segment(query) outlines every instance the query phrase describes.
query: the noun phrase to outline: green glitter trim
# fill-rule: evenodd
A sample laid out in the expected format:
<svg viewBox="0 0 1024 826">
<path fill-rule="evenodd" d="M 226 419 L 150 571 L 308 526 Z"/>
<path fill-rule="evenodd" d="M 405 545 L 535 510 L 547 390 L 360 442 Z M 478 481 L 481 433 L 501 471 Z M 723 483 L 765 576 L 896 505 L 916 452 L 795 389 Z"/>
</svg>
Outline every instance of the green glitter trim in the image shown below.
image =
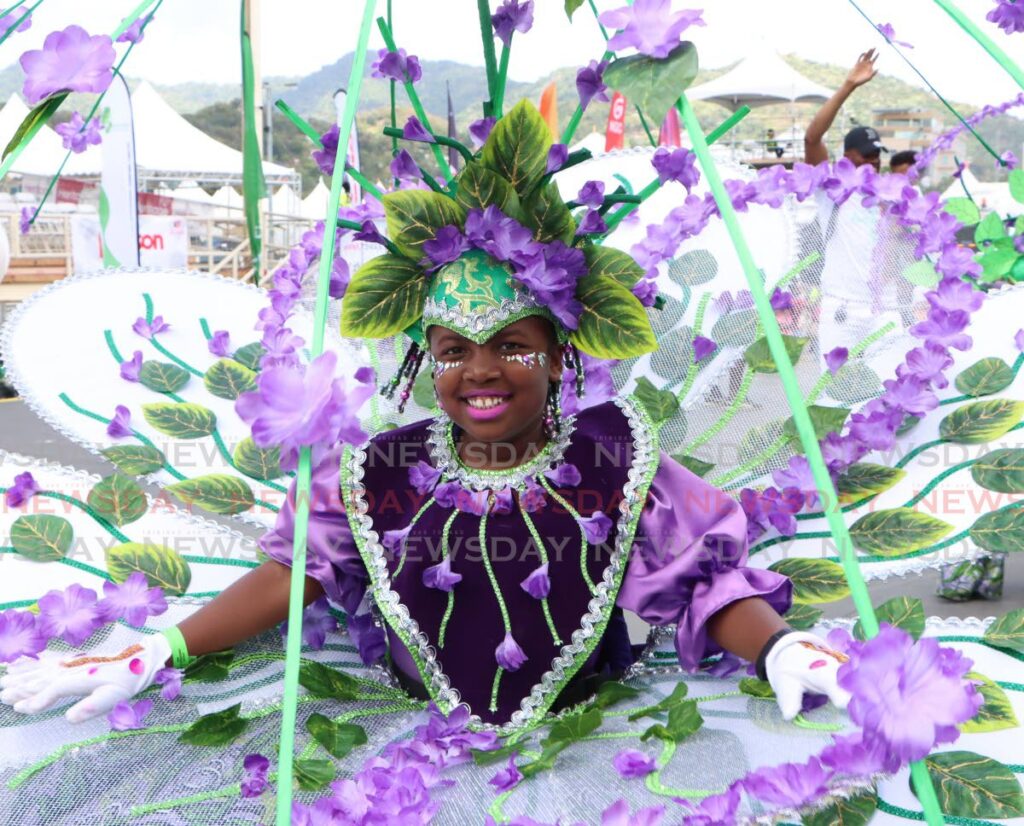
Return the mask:
<svg viewBox="0 0 1024 826">
<path fill-rule="evenodd" d="M 454 588 L 448 591 L 446 608 L 440 625 L 438 641 L 438 648 L 442 650 L 445 644 L 446 630 L 454 609 Z M 459 510 L 453 510 L 445 523 L 442 533 L 442 561 L 448 558 L 450 554 L 449 541 L 450 531 L 455 519 L 459 515 Z"/>
<path fill-rule="evenodd" d="M 591 593 L 593 593 L 596 586 L 590 577 L 587 568 L 587 558 L 589 546 L 581 515 L 573 508 L 571 504 L 555 491 L 545 476 L 541 475 L 539 479 L 542 485 L 548 492 L 572 517 L 576 522 L 579 528 L 581 541 L 580 560 L 581 573 Z"/>
<path fill-rule="evenodd" d="M 419 520 L 427 510 L 436 501 L 432 495 L 418 511 L 413 518 L 408 527 L 410 533 Z M 407 556 L 407 547 L 408 533 L 402 543 L 402 551 L 398 566 L 392 575 L 392 578 L 396 578 L 401 572 L 404 566 Z"/>
<path fill-rule="evenodd" d="M 536 527 L 531 518 L 522 506 L 520 501 L 519 510 L 521 515 L 538 549 L 541 559 L 543 565 L 547 565 L 549 561 L 543 541 L 538 532 Z M 558 633 L 551 615 L 547 596 L 541 599 L 542 610 L 547 624 L 552 635 L 553 643 L 557 646 L 562 646 L 562 641 Z"/>
</svg>

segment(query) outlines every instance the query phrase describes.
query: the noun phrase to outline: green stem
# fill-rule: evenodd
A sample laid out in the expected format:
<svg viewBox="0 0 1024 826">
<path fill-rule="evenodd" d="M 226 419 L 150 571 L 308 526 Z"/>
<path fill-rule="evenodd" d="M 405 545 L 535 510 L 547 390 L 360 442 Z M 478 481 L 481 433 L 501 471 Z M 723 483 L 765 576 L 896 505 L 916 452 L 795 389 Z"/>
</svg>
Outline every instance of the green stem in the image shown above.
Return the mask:
<svg viewBox="0 0 1024 826">
<path fill-rule="evenodd" d="M 994 58 L 1022 89 L 1024 89 L 1024 71 L 986 34 L 949 0 L 934 0 L 939 6 L 966 32 Z"/>
<path fill-rule="evenodd" d="M 396 93 L 396 81 L 392 78 L 389 82 L 390 112 L 390 124 L 393 128 L 397 126 Z M 393 31 L 392 4 L 392 0 L 387 0 L 386 13 L 386 20 L 389 30 Z M 392 138 L 392 156 L 398 155 L 398 142 L 396 138 Z M 399 184 L 399 180 L 395 178 L 393 183 L 396 188 Z"/>
<path fill-rule="evenodd" d="M 638 105 L 635 105 L 634 107 L 639 117 L 642 126 L 652 147 L 657 147 L 658 143 L 653 135 L 645 117 L 642 111 Z"/>
<path fill-rule="evenodd" d="M 443 135 L 433 135 L 436 143 L 456 149 L 468 163 L 473 160 L 473 156 L 469 149 L 459 141 Z M 398 138 L 403 138 L 403 131 L 397 128 L 385 127 L 382 132 L 387 136 Z"/>
<path fill-rule="evenodd" d="M 503 104 L 507 82 L 507 76 L 510 54 L 510 45 L 503 44 L 492 106 L 492 115 L 496 118 L 500 119 L 502 115 Z"/>
<path fill-rule="evenodd" d="M 751 112 L 750 107 L 743 105 L 710 133 L 707 137 L 707 141 L 709 145 L 714 143 L 722 137 L 733 128 L 744 118 Z"/>
<path fill-rule="evenodd" d="M 482 42 L 489 99 L 485 106 L 484 116 L 495 115 L 491 105 L 496 97 L 497 72 L 493 30 L 491 20 L 491 15 L 488 0 L 477 0 L 478 15 Z"/>
<path fill-rule="evenodd" d="M 680 402 L 684 399 L 691 389 L 700 368 L 695 358 L 694 358 L 688 368 L 682 387 L 677 395 Z M 694 337 L 702 335 L 702 327 L 707 305 L 711 297 L 711 293 L 704 293 L 701 298 L 697 308 L 694 325 Z"/>
</svg>

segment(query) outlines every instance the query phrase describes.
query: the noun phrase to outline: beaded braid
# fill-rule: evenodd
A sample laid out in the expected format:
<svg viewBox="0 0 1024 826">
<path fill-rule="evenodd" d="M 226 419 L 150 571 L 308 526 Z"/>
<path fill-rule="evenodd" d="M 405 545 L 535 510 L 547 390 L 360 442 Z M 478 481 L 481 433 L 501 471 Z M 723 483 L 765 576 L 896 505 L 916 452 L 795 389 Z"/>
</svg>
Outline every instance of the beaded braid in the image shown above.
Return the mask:
<svg viewBox="0 0 1024 826">
<path fill-rule="evenodd" d="M 583 398 L 585 393 L 585 379 L 582 359 L 579 353 L 573 344 L 567 342 L 563 349 L 563 361 L 565 368 L 574 371 L 575 381 L 575 391 L 578 398 Z"/>
<path fill-rule="evenodd" d="M 381 395 L 389 400 L 393 399 L 396 392 L 405 380 L 405 386 L 400 394 L 397 408 L 399 413 L 404 412 L 405 407 L 412 393 L 413 386 L 426 354 L 414 341 L 408 349 L 396 374 L 381 390 Z"/>
</svg>

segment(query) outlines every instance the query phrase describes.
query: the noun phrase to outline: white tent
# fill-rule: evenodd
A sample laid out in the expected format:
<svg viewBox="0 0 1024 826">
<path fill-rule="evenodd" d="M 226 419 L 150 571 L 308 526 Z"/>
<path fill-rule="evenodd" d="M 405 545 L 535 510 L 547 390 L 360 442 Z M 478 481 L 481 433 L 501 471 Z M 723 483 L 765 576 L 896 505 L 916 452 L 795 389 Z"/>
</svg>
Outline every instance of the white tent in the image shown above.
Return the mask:
<svg viewBox="0 0 1024 826">
<path fill-rule="evenodd" d="M 330 190 L 325 186 L 322 180 L 319 179 L 314 189 L 302 200 L 301 207 L 301 214 L 305 217 L 313 219 L 322 219 L 326 213 L 330 194 Z"/>
<path fill-rule="evenodd" d="M 980 182 L 968 166 L 963 172 L 960 180 L 954 180 L 941 197 L 942 200 L 967 197 L 966 189 L 982 212 L 994 211 L 1003 216 L 1015 214 L 1019 211 L 1019 205 L 1012 196 L 1007 182 Z"/>
<path fill-rule="evenodd" d="M 244 202 L 242 196 L 231 186 L 226 185 L 219 188 L 211 197 L 211 202 L 224 210 L 240 210 L 244 208 Z"/>
<path fill-rule="evenodd" d="M 64 159 L 67 150 L 63 147 L 62 138 L 52 129 L 44 125 L 37 134 L 31 144 L 22 152 L 13 164 L 11 171 L 29 175 L 49 177 L 55 173 Z M 0 111 L 0 145 L 6 147 L 30 110 L 16 93 L 11 95 Z M 71 176 L 92 174 L 99 169 L 98 150 L 93 148 L 83 154 L 73 154 L 64 169 L 64 175 Z M 90 155 L 96 156 L 97 161 L 90 159 Z"/>
<path fill-rule="evenodd" d="M 594 130 L 569 148 L 573 152 L 585 149 L 590 150 L 594 157 L 604 154 L 605 150 L 606 139 L 605 135 L 595 131 Z"/>
<path fill-rule="evenodd" d="M 744 105 L 752 108 L 763 105 L 791 102 L 824 102 L 833 94 L 832 90 L 808 80 L 791 67 L 774 51 L 760 47 L 724 75 L 686 91 L 687 99 L 715 102 L 734 112 Z"/>
<path fill-rule="evenodd" d="M 273 191 L 272 204 L 274 214 L 286 216 L 302 216 L 302 200 L 299 193 L 290 186 L 284 185 Z"/>
</svg>

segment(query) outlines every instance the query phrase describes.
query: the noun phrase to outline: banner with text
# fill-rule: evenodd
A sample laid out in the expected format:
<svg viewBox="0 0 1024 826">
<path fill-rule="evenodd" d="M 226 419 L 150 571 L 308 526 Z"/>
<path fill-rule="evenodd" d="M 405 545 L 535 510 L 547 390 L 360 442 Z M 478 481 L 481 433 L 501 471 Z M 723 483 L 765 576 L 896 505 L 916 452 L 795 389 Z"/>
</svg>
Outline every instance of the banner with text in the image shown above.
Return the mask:
<svg viewBox="0 0 1024 826">
<path fill-rule="evenodd" d="M 189 238 L 186 219 L 174 216 L 142 215 L 138 217 L 139 231 L 137 246 L 139 265 L 145 267 L 168 268 L 185 268 L 188 262 Z M 104 265 L 103 245 L 99 217 L 92 215 L 74 215 L 71 220 L 73 265 L 75 272 L 85 272 L 101 269 Z"/>
</svg>

